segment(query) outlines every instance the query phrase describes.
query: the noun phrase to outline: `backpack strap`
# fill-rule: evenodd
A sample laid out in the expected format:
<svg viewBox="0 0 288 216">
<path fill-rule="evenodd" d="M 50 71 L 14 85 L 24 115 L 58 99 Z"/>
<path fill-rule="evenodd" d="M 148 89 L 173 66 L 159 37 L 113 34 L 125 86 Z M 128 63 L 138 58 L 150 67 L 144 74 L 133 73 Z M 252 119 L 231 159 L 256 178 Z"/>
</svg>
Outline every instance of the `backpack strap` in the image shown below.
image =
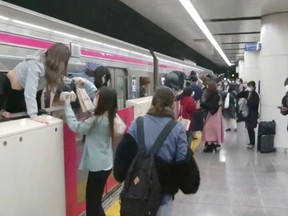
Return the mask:
<svg viewBox="0 0 288 216">
<path fill-rule="evenodd" d="M 166 125 L 159 135 L 156 139 L 156 140 L 152 146 L 151 151 L 150 149 L 150 154 L 152 155 L 156 154 L 159 149 L 164 142 L 167 137 L 171 131 L 177 123 L 175 120 L 171 119 Z"/>
<path fill-rule="evenodd" d="M 138 117 L 136 121 L 137 129 L 137 136 L 138 140 L 139 148 L 138 152 L 144 152 L 146 151 L 145 142 L 144 129 L 144 125 L 143 116 L 139 116 L 141 117 Z"/>
</svg>

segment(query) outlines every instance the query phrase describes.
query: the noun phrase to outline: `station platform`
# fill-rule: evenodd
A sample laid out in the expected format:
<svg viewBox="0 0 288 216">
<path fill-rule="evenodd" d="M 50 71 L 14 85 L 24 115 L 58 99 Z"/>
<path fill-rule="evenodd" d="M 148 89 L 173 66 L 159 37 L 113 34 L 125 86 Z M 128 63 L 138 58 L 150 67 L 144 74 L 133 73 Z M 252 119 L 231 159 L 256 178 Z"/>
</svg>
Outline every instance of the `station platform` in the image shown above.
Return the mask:
<svg viewBox="0 0 288 216">
<path fill-rule="evenodd" d="M 244 146 L 248 143 L 248 137 L 243 124 L 239 124 L 238 133 L 230 132 L 226 133 L 226 140 L 220 153 L 203 153 L 203 147 L 201 146 L 195 151 L 195 157 L 199 167 L 201 176 L 201 182 L 199 190 L 195 195 L 184 195 L 180 192 L 177 194 L 173 204 L 172 216 L 269 216 L 288 216 L 288 154 L 278 153 L 261 154 L 248 149 Z M 116 200 L 112 206 L 106 212 L 108 216 L 119 216 L 119 200 Z"/>
</svg>

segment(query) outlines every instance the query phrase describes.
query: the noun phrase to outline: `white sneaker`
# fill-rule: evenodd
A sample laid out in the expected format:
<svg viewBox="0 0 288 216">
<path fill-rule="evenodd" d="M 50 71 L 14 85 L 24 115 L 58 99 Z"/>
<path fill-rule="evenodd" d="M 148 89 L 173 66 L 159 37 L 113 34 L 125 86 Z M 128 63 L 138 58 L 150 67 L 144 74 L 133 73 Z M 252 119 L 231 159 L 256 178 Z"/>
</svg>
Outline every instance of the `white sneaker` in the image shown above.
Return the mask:
<svg viewBox="0 0 288 216">
<path fill-rule="evenodd" d="M 246 147 L 250 149 L 254 149 L 254 145 L 250 144 L 246 145 Z"/>
</svg>

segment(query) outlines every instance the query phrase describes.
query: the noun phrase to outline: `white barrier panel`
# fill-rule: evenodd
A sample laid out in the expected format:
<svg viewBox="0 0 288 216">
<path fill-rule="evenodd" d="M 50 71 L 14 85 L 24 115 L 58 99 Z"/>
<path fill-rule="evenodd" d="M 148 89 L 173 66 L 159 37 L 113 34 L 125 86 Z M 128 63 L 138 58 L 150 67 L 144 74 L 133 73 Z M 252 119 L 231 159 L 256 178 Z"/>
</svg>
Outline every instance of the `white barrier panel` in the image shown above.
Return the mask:
<svg viewBox="0 0 288 216">
<path fill-rule="evenodd" d="M 64 157 L 63 136 L 63 124 L 61 120 L 49 116 L 49 125 L 38 123 L 29 119 L 23 119 L 0 123 L 0 215 L 15 216 L 25 215 L 38 216 L 66 216 L 65 203 Z"/>
<path fill-rule="evenodd" d="M 134 119 L 138 118 L 137 117 L 145 115 L 151 106 L 152 98 L 154 97 L 150 96 L 149 97 L 145 97 L 136 99 L 126 100 L 126 107 L 130 107 L 133 106 L 134 114 Z"/>
</svg>

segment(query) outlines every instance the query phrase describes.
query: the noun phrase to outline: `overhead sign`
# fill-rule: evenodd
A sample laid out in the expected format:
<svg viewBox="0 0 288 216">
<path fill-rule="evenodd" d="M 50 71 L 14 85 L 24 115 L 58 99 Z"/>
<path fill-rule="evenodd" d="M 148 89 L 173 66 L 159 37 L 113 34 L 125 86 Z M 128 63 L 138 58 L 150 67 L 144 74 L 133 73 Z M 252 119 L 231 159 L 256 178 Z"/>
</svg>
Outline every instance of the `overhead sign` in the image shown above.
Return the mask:
<svg viewBox="0 0 288 216">
<path fill-rule="evenodd" d="M 261 43 L 249 43 L 245 44 L 245 51 L 260 51 L 261 49 Z"/>
</svg>

